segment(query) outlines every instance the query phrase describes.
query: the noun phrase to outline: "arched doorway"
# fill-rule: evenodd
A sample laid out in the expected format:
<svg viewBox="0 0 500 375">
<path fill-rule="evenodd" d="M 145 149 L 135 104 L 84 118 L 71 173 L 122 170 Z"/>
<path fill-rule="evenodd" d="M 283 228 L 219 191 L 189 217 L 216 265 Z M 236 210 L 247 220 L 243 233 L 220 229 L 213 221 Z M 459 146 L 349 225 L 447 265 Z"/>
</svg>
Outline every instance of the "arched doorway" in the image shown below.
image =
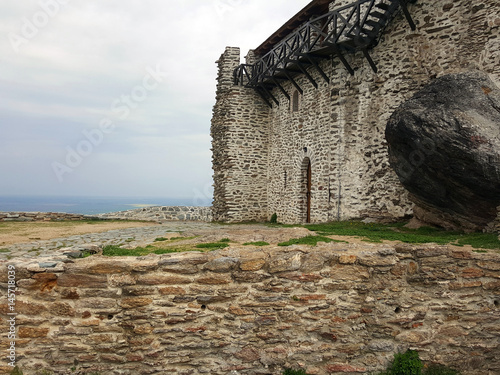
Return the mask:
<svg viewBox="0 0 500 375">
<path fill-rule="evenodd" d="M 312 187 L 312 167 L 310 158 L 306 157 L 302 164 L 302 171 L 303 199 L 302 197 L 304 203 L 303 206 L 304 211 L 303 215 L 306 223 L 311 223 L 311 209 Z"/>
</svg>

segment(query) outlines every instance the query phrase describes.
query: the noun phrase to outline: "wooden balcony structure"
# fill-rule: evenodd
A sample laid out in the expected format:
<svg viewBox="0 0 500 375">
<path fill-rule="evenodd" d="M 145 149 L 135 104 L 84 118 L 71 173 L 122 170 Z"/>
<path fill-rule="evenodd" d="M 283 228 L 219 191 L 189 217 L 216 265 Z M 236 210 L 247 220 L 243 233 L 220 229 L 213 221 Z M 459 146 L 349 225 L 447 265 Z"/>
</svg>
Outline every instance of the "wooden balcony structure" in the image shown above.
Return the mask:
<svg viewBox="0 0 500 375">
<path fill-rule="evenodd" d="M 313 67 L 326 82 L 330 80 L 318 63 L 322 60 L 337 57 L 352 76 L 354 71 L 343 55 L 361 51 L 375 73 L 377 68 L 368 51 L 376 45 L 387 26 L 397 14 L 402 12 L 406 18 L 412 30 L 417 29 L 408 9 L 408 3 L 413 3 L 417 0 L 359 0 L 353 3 L 316 17 L 306 22 L 275 45 L 254 64 L 242 64 L 234 70 L 234 84 L 255 89 L 271 108 L 273 102 L 279 105 L 278 99 L 273 95 L 272 90 L 277 87 L 290 101 L 290 97 L 282 85 L 282 81 L 290 81 L 297 90 L 302 94 L 303 90 L 294 78 L 303 73 L 316 89 L 318 85 L 306 68 Z"/>
</svg>

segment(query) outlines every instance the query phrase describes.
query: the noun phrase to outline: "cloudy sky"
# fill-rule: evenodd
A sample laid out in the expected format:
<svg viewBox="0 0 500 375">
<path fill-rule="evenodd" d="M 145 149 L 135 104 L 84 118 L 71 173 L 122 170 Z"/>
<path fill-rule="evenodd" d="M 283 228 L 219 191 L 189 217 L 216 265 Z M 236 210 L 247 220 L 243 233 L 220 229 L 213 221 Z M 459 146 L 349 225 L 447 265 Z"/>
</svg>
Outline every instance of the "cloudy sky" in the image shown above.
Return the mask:
<svg viewBox="0 0 500 375">
<path fill-rule="evenodd" d="M 226 46 L 239 46 L 244 56 L 249 48 L 256 47 L 289 18 L 307 4 L 308 0 L 2 0 L 0 11 L 0 196 L 13 195 L 139 196 L 185 198 L 211 194 L 212 177 L 210 143 L 210 118 L 215 99 L 216 61 Z"/>
</svg>

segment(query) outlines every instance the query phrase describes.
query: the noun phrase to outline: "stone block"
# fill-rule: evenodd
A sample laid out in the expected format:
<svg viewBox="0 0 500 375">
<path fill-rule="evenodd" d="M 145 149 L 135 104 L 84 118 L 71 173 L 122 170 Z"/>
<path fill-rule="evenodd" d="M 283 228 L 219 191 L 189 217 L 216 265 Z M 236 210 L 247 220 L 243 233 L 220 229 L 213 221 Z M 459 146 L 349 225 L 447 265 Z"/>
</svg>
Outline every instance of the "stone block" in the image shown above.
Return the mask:
<svg viewBox="0 0 500 375">
<path fill-rule="evenodd" d="M 136 284 L 136 281 L 134 277 L 129 273 L 124 273 L 120 274 L 112 274 L 110 275 L 108 280 L 109 282 L 109 286 L 113 288 L 134 285 Z"/>
<path fill-rule="evenodd" d="M 339 263 L 342 264 L 355 264 L 357 260 L 357 256 L 355 255 L 341 255 L 339 258 Z"/>
<path fill-rule="evenodd" d="M 62 302 L 56 302 L 51 304 L 50 305 L 49 310 L 52 315 L 58 316 L 73 317 L 76 315 L 75 310 L 72 306 L 66 303 Z"/>
<path fill-rule="evenodd" d="M 234 270 L 238 267 L 239 263 L 239 259 L 235 258 L 227 257 L 223 257 L 212 260 L 204 265 L 203 269 L 213 272 L 218 273 L 225 273 L 230 272 Z"/>
<path fill-rule="evenodd" d="M 187 284 L 191 283 L 191 279 L 186 277 L 178 276 L 170 276 L 157 273 L 151 273 L 153 274 L 142 275 L 137 278 L 137 284 L 142 285 L 170 285 L 183 284 Z"/>
<path fill-rule="evenodd" d="M 257 271 L 263 268 L 266 263 L 267 262 L 263 259 L 242 259 L 240 264 L 239 266 L 242 271 Z"/>
<path fill-rule="evenodd" d="M 129 297 L 131 298 L 126 297 L 128 298 L 123 298 L 119 303 L 120 306 L 125 309 L 129 309 L 142 307 L 147 306 L 152 304 L 153 300 L 152 298 L 138 297 Z"/>
<path fill-rule="evenodd" d="M 370 279 L 370 272 L 366 267 L 353 265 L 339 265 L 341 264 L 332 266 L 328 272 L 328 276 L 324 275 L 325 279 L 328 278 L 334 281 L 342 282 L 351 281 L 364 281 Z"/>
<path fill-rule="evenodd" d="M 93 288 L 99 289 L 107 287 L 107 277 L 103 275 L 72 274 L 66 273 L 60 275 L 57 281 L 58 286 L 64 287 Z"/>
<path fill-rule="evenodd" d="M 186 290 L 184 288 L 178 287 L 166 287 L 162 288 L 159 288 L 158 290 L 160 294 L 165 295 L 184 295 L 186 294 Z"/>
<path fill-rule="evenodd" d="M 18 337 L 22 339 L 25 338 L 32 338 L 30 339 L 38 338 L 42 338 L 47 336 L 51 329 L 47 328 L 43 328 L 25 327 L 21 326 L 18 330 Z"/>
<path fill-rule="evenodd" d="M 379 267 L 394 266 L 398 262 L 398 258 L 394 256 L 381 256 L 377 254 L 360 254 L 358 257 L 358 263 L 364 266 L 369 267 Z"/>
<path fill-rule="evenodd" d="M 213 274 L 215 275 L 210 275 L 202 276 L 196 279 L 196 283 L 210 285 L 219 285 L 228 284 L 232 281 L 231 277 L 225 275 L 221 275 Z"/>
<path fill-rule="evenodd" d="M 461 273 L 461 277 L 466 278 L 464 279 L 479 278 L 484 276 L 484 271 L 480 269 L 472 267 L 470 267 L 462 269 Z"/>
<path fill-rule="evenodd" d="M 272 255 L 268 263 L 268 272 L 271 273 L 287 272 L 299 270 L 302 264 L 302 259 L 301 261 L 302 253 L 300 252 L 290 252 L 286 253 L 279 253 L 275 255 Z"/>
</svg>

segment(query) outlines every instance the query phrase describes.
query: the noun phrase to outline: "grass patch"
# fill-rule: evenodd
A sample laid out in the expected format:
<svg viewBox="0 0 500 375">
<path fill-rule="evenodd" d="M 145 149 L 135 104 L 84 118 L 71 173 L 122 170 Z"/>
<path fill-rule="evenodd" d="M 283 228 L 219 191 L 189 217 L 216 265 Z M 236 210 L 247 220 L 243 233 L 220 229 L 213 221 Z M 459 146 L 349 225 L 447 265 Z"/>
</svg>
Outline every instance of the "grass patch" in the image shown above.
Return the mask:
<svg viewBox="0 0 500 375">
<path fill-rule="evenodd" d="M 446 366 L 430 364 L 429 366 L 425 366 L 420 359 L 418 351 L 408 350 L 404 353 L 398 353 L 394 354 L 394 359 L 386 371 L 377 374 L 380 375 L 460 375 L 460 372 Z"/>
<path fill-rule="evenodd" d="M 192 247 L 171 247 L 169 248 L 161 248 L 153 251 L 153 253 L 159 255 L 175 253 L 191 251 L 198 251 L 200 250 Z"/>
<path fill-rule="evenodd" d="M 226 242 L 219 241 L 214 243 L 204 243 L 196 245 L 190 244 L 183 245 L 181 244 L 170 246 L 167 246 L 171 244 L 166 243 L 160 247 L 159 244 L 155 245 L 149 245 L 145 247 L 138 247 L 131 249 L 121 248 L 120 245 L 108 245 L 103 248 L 103 255 L 108 257 L 121 256 L 144 256 L 150 254 L 155 254 L 159 255 L 191 251 L 210 251 L 224 248 L 230 245 Z M 195 238 L 197 237 L 180 237 L 173 240 L 175 241 L 186 240 Z"/>
<path fill-rule="evenodd" d="M 169 239 L 164 237 L 161 237 L 157 238 L 153 241 L 158 242 L 168 241 Z"/>
<path fill-rule="evenodd" d="M 283 373 L 283 375 L 306 375 L 306 374 L 305 370 L 299 369 L 300 370 L 290 369 L 285 369 Z"/>
<path fill-rule="evenodd" d="M 138 247 L 133 249 L 128 249 L 122 248 L 117 245 L 108 245 L 103 248 L 103 256 L 113 257 L 114 256 L 141 256 L 146 255 L 150 253 L 155 249 L 151 246 L 142 247 Z"/>
<path fill-rule="evenodd" d="M 170 238 L 160 237 L 155 239 L 155 242 L 167 242 L 165 241 L 173 242 L 187 240 L 189 240 L 197 238 L 199 236 L 192 236 L 190 237 L 174 237 Z"/>
<path fill-rule="evenodd" d="M 399 241 L 407 243 L 422 243 L 453 244 L 461 246 L 466 245 L 470 245 L 475 248 L 486 249 L 500 249 L 500 242 L 496 234 L 478 233 L 474 233 L 468 234 L 459 232 L 447 231 L 443 229 L 424 227 L 417 229 L 411 229 L 403 227 L 406 223 L 383 224 L 375 223 L 368 224 L 360 222 L 353 221 L 349 222 L 335 222 L 324 224 L 305 225 L 306 228 L 323 236 L 337 235 L 342 236 L 355 236 L 371 242 L 381 242 L 384 240 L 395 241 Z"/>
<path fill-rule="evenodd" d="M 160 248 L 162 249 L 158 249 L 154 251 L 153 252 L 153 253 L 158 255 L 174 253 L 180 252 L 185 250 L 180 249 L 176 248 Z"/>
<path fill-rule="evenodd" d="M 267 242 L 262 241 L 258 241 L 256 242 L 249 242 L 242 244 L 245 246 L 251 246 L 249 245 L 258 246 L 267 246 L 271 245 Z"/>
<path fill-rule="evenodd" d="M 216 242 L 214 243 L 205 243 L 199 244 L 195 246 L 197 249 L 201 249 L 216 250 L 225 248 L 229 246 L 229 244 L 225 242 Z"/>
<path fill-rule="evenodd" d="M 5 248 L 1 248 L 3 249 L 0 249 L 0 253 L 6 253 L 10 252 L 10 250 Z"/>
<path fill-rule="evenodd" d="M 470 245 L 475 248 L 484 249 L 500 249 L 500 241 L 497 234 L 487 233 L 472 233 L 468 234 L 462 234 L 461 238 L 458 239 L 458 245 Z"/>
<path fill-rule="evenodd" d="M 316 246 L 318 242 L 324 242 L 328 243 L 335 242 L 342 242 L 347 243 L 346 241 L 342 241 L 336 240 L 326 237 L 319 235 L 315 236 L 308 236 L 296 239 L 290 239 L 289 241 L 278 243 L 278 246 L 304 245 Z"/>
</svg>

